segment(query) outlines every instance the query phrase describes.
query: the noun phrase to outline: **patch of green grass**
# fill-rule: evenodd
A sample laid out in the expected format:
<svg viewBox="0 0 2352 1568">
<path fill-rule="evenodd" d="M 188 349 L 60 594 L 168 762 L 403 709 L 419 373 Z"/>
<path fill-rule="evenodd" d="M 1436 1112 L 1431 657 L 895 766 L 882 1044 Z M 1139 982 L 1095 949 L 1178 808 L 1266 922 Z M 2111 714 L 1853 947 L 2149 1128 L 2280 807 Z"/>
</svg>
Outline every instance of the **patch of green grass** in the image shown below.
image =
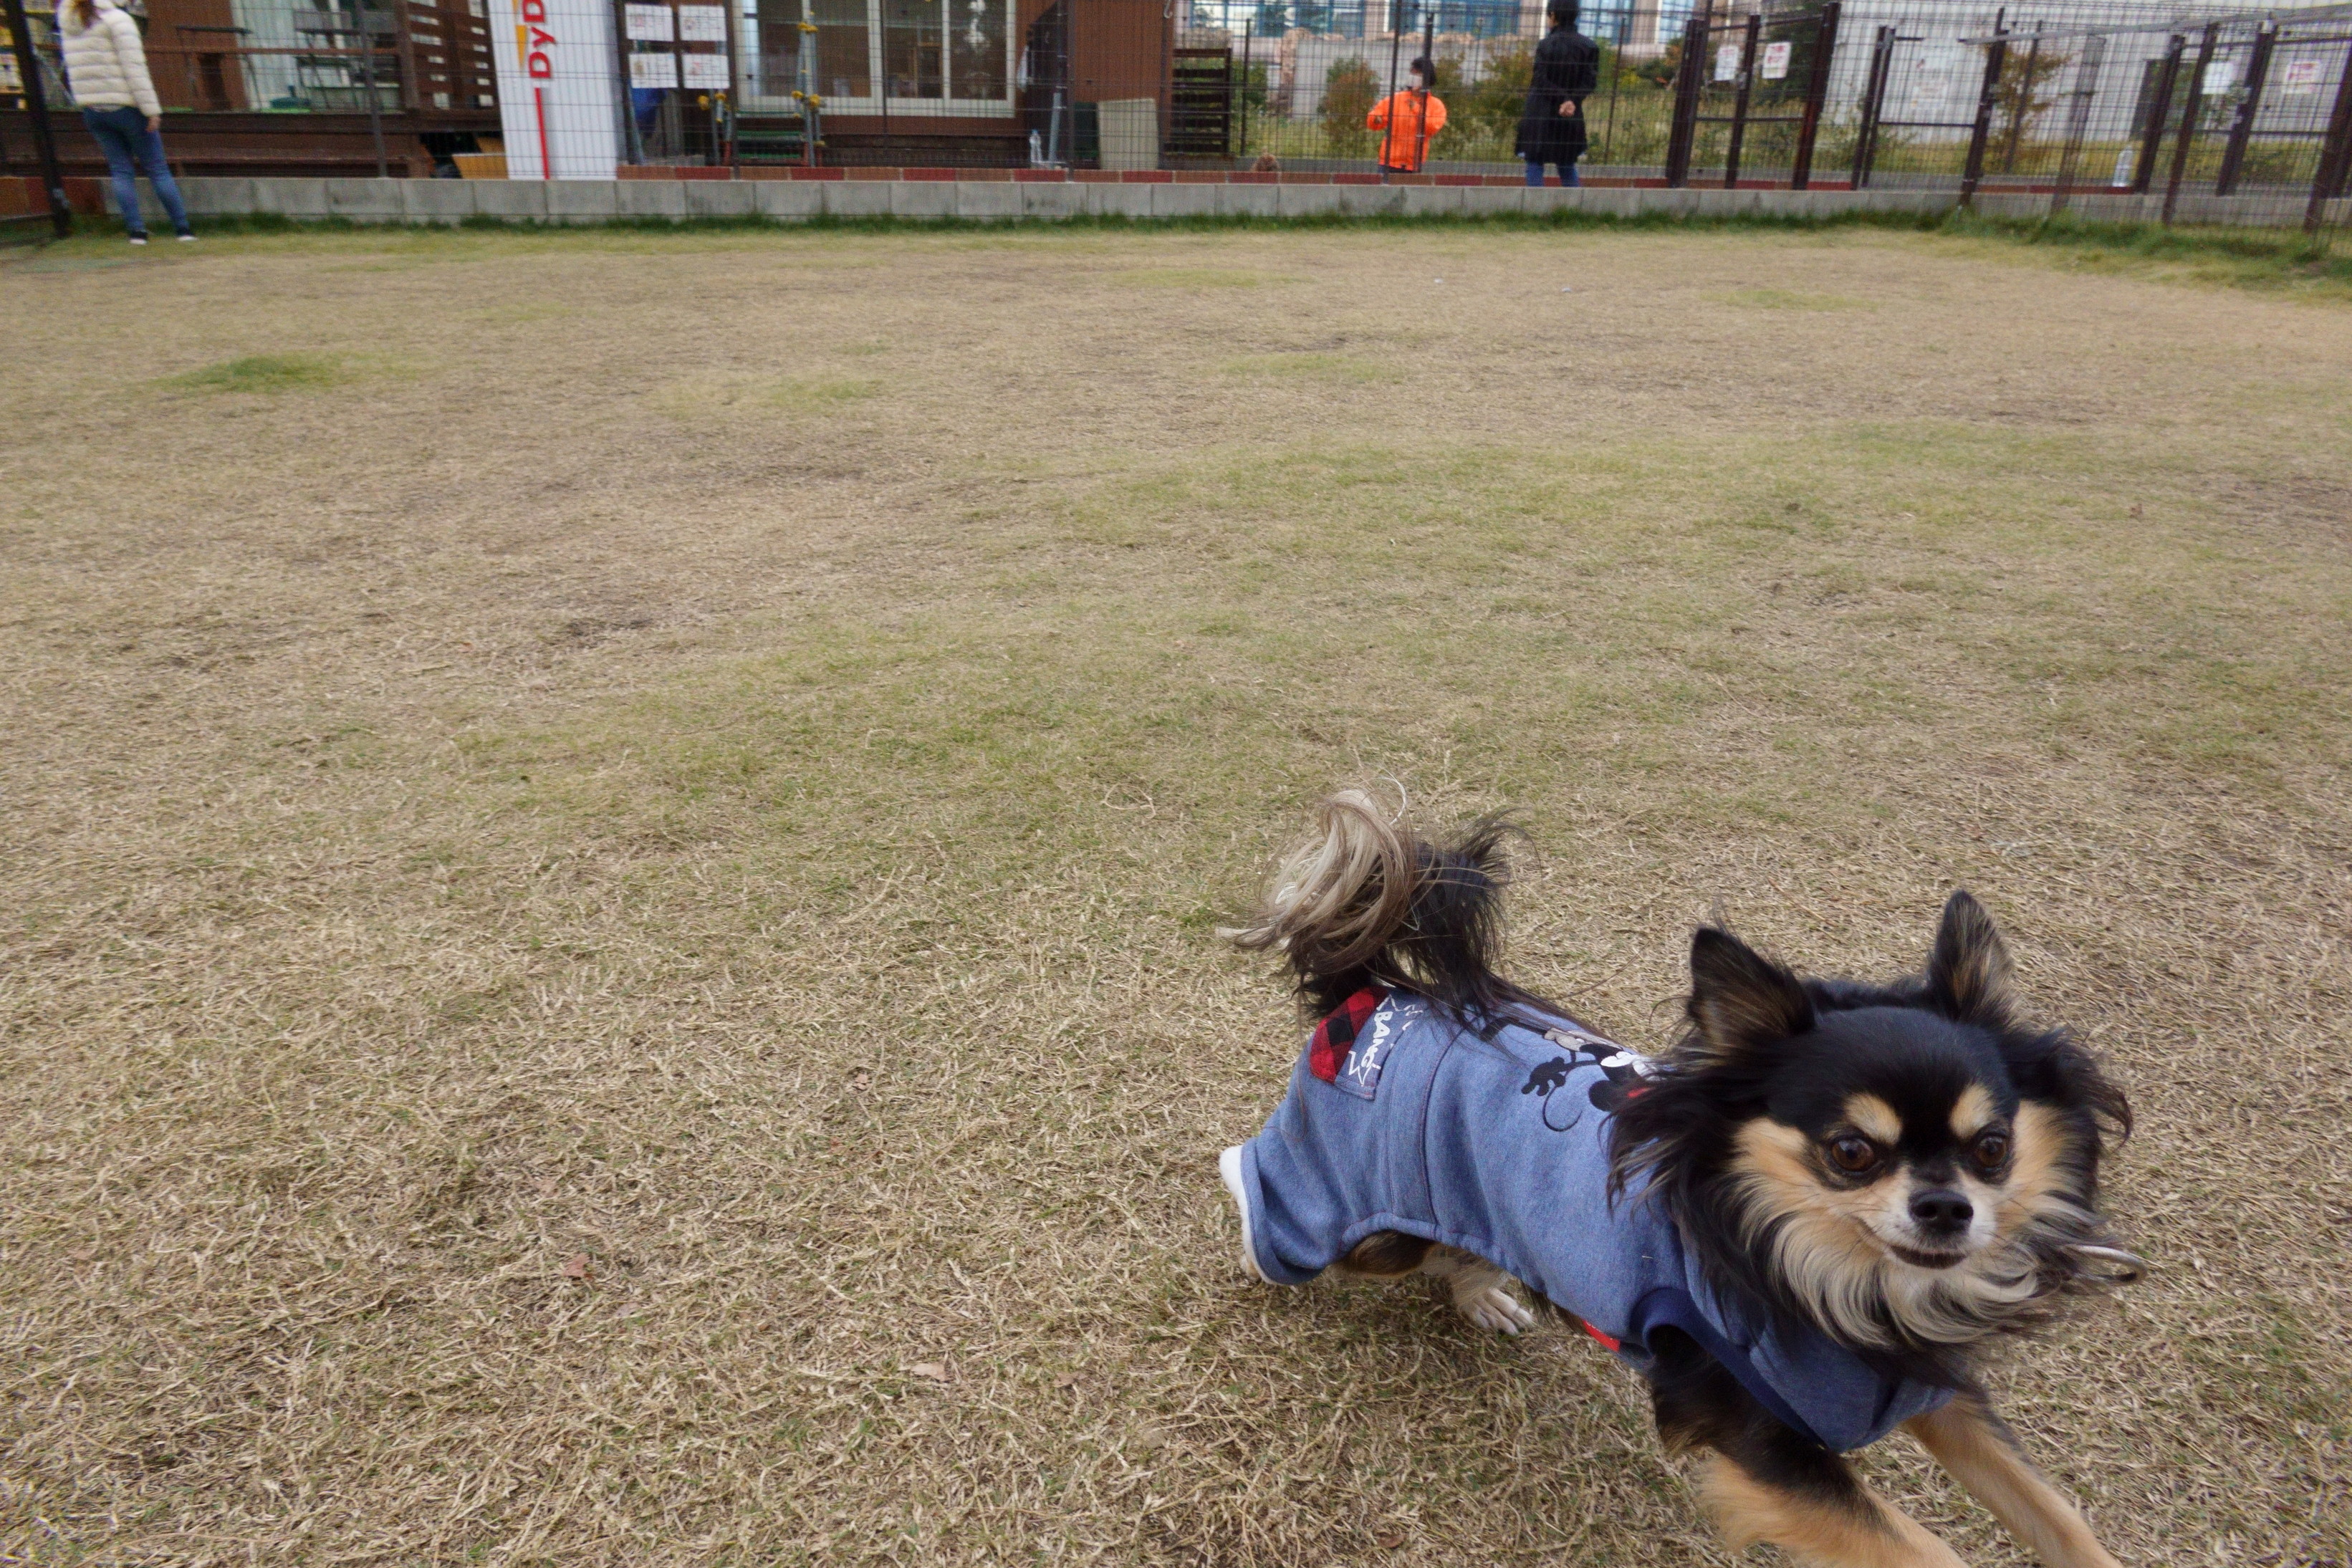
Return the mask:
<svg viewBox="0 0 2352 1568">
<path fill-rule="evenodd" d="M 632 218 L 583 226 L 477 215 L 460 222 L 391 231 L 341 218 L 299 220 L 271 213 L 208 217 L 207 238 L 268 237 L 279 243 L 326 240 L 372 254 L 400 246 L 478 244 L 488 235 L 566 242 L 637 238 L 657 245 L 665 238 L 835 233 L 960 233 L 991 244 L 1041 231 L 1112 234 L 1374 230 L 1825 233 L 1853 230 L 1926 233 L 2023 246 L 2091 267 L 2126 270 L 2162 280 L 2291 292 L 2305 298 L 2352 299 L 2352 251 L 2294 230 L 2090 222 L 2063 213 L 2055 218 L 2000 218 L 1955 209 L 1938 213 L 1850 212 L 1820 216 L 1745 213 L 1696 216 L 1661 211 L 1623 216 L 1565 207 L 1546 213 L 1466 216 L 1337 214 L 1286 218 L 1206 215 L 1158 219 L 1111 214 L 1007 221 L 819 215 L 801 223 L 759 214 L 681 219 Z M 1298 282 L 1297 277 L 1251 268 L 1135 267 L 1106 275 L 1113 284 L 1135 287 L 1220 288 Z M 77 238 L 61 248 L 97 252 L 97 241 Z M 51 263 L 16 263 L 37 270 Z"/>
<path fill-rule="evenodd" d="M 2207 781 L 2264 789 L 2293 759 L 2344 756 L 2338 655 L 2272 643 L 2264 616 L 2309 596 L 2262 563 L 2215 566 L 2142 526 L 2126 546 L 2053 528 L 2025 455 L 2046 443 L 1926 426 L 1720 444 L 1702 476 L 1668 443 L 1570 460 L 1492 447 L 1294 449 L 1120 476 L 1007 530 L 1006 548 L 1053 551 L 1055 574 L 973 580 L 974 596 L 898 617 L 809 616 L 778 635 L 773 650 L 577 725 L 464 743 L 484 765 L 545 771 L 547 809 L 594 822 L 663 800 L 688 841 L 721 833 L 819 907 L 904 853 L 910 822 L 951 845 L 959 886 L 1038 875 L 1058 856 L 1111 852 L 1121 811 L 1156 810 L 1199 836 L 1167 852 L 1207 879 L 1229 846 L 1233 802 L 1319 787 L 1336 763 L 1423 779 L 1437 753 L 1483 759 L 1463 784 L 1487 799 L 1542 799 L 1560 757 L 1607 758 L 1621 805 L 1669 831 L 1861 833 L 1890 808 L 1823 775 L 1828 762 L 1948 744 L 2097 752 Z M 2137 556 L 2133 589 L 2084 589 L 2116 571 L 2110 547 Z M 1997 558 L 2011 563 L 2004 581 L 1949 563 Z M 1900 437 L 1907 463 L 1877 466 L 1879 444 Z M 801 867 L 802 845 L 823 840 L 829 858 Z M 583 765 L 626 752 L 630 770 Z M 1115 640 L 1069 632 L 1118 626 Z"/>
<path fill-rule="evenodd" d="M 2352 298 L 2352 252 L 2332 247 L 2327 237 L 2291 230 L 2094 222 L 2065 214 L 2037 219 L 1991 218 L 1955 210 L 1935 225 L 1945 235 L 1998 241 L 2054 254 L 2079 266 L 2102 270 L 2119 270 L 2155 277 L 2344 299 Z"/>
<path fill-rule="evenodd" d="M 339 357 L 314 354 L 247 355 L 166 379 L 163 384 L 183 391 L 272 393 L 320 389 L 352 379 L 350 371 Z"/>
<path fill-rule="evenodd" d="M 835 377 L 792 378 L 773 384 L 761 392 L 759 400 L 769 406 L 798 412 L 824 412 L 878 395 L 884 388 L 880 381 L 866 378 Z"/>
</svg>

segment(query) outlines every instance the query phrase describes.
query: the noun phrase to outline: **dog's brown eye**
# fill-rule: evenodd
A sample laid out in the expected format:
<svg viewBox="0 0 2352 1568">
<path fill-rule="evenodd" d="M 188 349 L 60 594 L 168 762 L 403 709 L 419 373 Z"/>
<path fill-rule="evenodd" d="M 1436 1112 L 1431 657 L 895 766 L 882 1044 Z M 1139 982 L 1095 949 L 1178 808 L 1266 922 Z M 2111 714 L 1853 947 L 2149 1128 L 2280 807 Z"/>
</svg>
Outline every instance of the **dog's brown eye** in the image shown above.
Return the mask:
<svg viewBox="0 0 2352 1568">
<path fill-rule="evenodd" d="M 1869 1170 L 1878 1163 L 1880 1156 L 1877 1147 L 1867 1139 L 1853 1134 L 1834 1138 L 1828 1145 L 1828 1154 L 1832 1164 L 1846 1173 L 1858 1175 Z"/>
<path fill-rule="evenodd" d="M 1988 1132 L 1979 1136 L 1971 1149 L 1971 1157 L 1980 1168 L 1989 1171 L 1998 1168 L 2008 1159 L 2011 1146 L 2008 1135 L 1998 1132 Z"/>
</svg>

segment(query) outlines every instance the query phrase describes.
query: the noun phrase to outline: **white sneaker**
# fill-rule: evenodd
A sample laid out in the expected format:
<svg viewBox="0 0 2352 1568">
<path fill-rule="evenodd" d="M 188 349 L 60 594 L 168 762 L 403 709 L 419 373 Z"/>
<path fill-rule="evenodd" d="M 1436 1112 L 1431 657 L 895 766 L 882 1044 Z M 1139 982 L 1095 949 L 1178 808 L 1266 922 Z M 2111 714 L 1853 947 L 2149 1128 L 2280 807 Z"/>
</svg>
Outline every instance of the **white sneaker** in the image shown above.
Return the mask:
<svg viewBox="0 0 2352 1568">
<path fill-rule="evenodd" d="M 1260 1282 L 1267 1282 L 1255 1259 L 1250 1215 L 1243 1173 L 1241 1146 L 1235 1145 L 1222 1151 L 1219 1159 L 1219 1172 L 1222 1183 L 1234 1201 L 1240 1219 L 1242 1257 L 1246 1272 Z"/>
<path fill-rule="evenodd" d="M 135 246 L 144 246 L 148 244 L 148 238 L 143 235 L 133 235 L 129 237 L 129 244 Z"/>
<path fill-rule="evenodd" d="M 177 243 L 195 243 L 196 236 L 192 234 L 182 234 L 175 236 Z"/>
</svg>

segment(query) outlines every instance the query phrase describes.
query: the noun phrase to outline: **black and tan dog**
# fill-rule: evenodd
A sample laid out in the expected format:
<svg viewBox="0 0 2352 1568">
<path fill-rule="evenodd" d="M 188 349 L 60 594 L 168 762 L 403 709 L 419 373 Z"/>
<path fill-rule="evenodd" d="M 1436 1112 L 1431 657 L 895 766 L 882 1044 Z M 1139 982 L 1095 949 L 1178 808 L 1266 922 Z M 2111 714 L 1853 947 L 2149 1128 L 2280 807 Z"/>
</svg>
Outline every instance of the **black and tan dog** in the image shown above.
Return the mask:
<svg viewBox="0 0 2352 1568">
<path fill-rule="evenodd" d="M 1515 1333 L 1533 1318 L 1509 1290 L 1514 1277 L 1645 1374 L 1666 1444 L 1711 1451 L 1703 1492 L 1733 1542 L 1771 1542 L 1802 1562 L 1843 1568 L 1957 1568 L 1951 1549 L 1869 1490 L 1842 1456 L 1902 1427 L 2053 1568 L 2115 1568 L 2077 1511 L 2029 1464 L 1986 1400 L 1971 1365 L 1989 1340 L 2042 1322 L 2069 1292 L 2135 1278 L 2138 1260 L 2107 1242 L 2094 1203 L 2105 1138 L 2128 1131 L 2126 1101 L 2067 1033 L 2025 1023 L 2001 936 L 1973 897 L 1952 894 L 1923 974 L 1882 984 L 1801 978 L 1715 926 L 1696 933 L 1686 1033 L 1664 1058 L 1638 1059 L 1496 973 L 1501 835 L 1489 822 L 1449 844 L 1421 841 L 1360 793 L 1327 800 L 1316 835 L 1291 858 L 1242 946 L 1282 953 L 1318 1022 L 1283 1104 L 1258 1137 L 1225 1152 L 1220 1169 L 1241 1213 L 1244 1263 L 1261 1280 L 1301 1285 L 1328 1267 L 1367 1275 L 1437 1274 L 1473 1322 Z"/>
</svg>

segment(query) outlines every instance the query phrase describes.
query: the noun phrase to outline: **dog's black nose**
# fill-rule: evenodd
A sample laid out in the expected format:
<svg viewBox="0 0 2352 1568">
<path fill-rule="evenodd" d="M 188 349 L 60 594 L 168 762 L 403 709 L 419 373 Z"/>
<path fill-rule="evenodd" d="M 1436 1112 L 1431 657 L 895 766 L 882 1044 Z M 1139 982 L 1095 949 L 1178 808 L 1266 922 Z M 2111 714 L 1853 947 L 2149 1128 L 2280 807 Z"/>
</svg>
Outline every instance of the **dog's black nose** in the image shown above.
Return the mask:
<svg viewBox="0 0 2352 1568">
<path fill-rule="evenodd" d="M 1973 1217 L 1973 1207 L 1966 1196 L 1951 1189 L 1932 1189 L 1914 1195 L 1909 1205 L 1910 1217 L 1923 1230 L 1947 1233 L 1958 1231 L 1967 1228 Z"/>
</svg>

